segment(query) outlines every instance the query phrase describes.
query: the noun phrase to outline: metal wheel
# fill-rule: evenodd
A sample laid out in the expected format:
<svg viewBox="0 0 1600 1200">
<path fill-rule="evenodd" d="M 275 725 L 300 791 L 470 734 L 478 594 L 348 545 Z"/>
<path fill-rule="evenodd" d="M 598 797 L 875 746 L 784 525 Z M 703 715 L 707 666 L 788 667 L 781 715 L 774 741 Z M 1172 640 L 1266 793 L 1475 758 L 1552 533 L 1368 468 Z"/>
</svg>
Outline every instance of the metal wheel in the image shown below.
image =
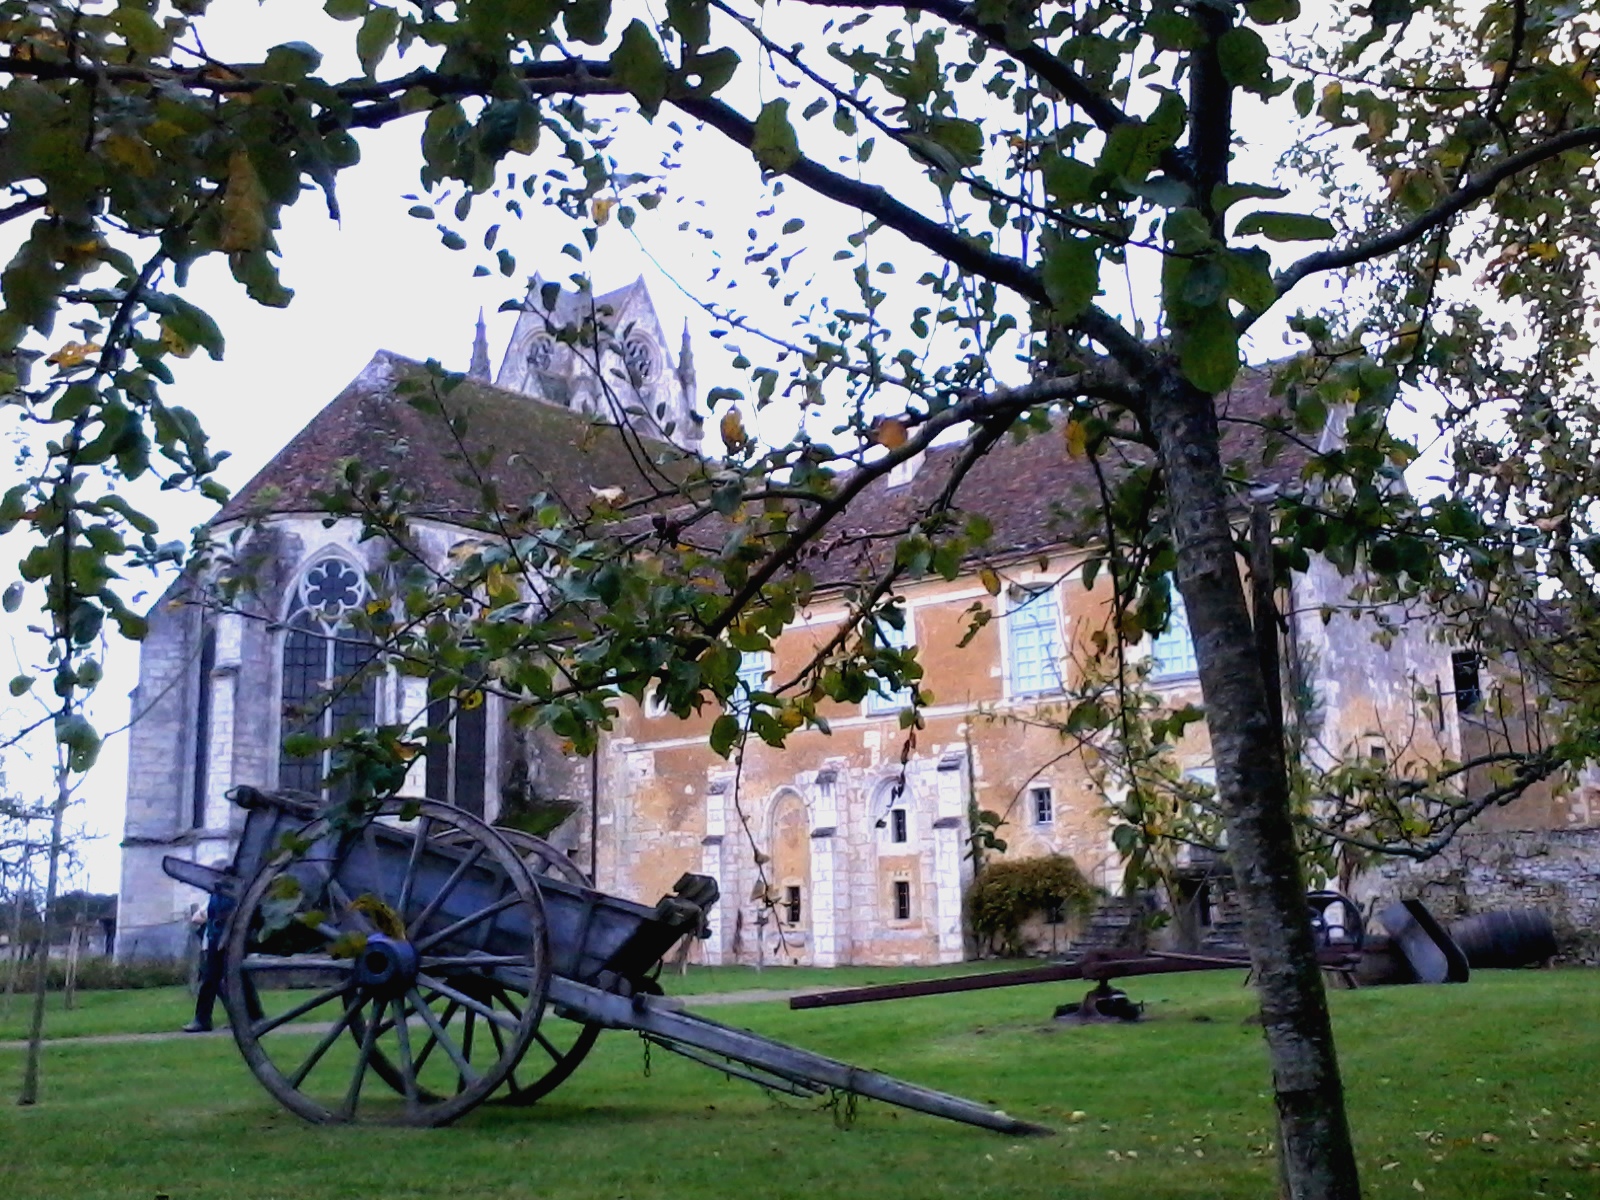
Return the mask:
<svg viewBox="0 0 1600 1200">
<path fill-rule="evenodd" d="M 553 1020 L 547 1019 L 540 1023 L 527 1057 L 508 1077 L 506 1090 L 494 1098 L 497 1102 L 514 1105 L 530 1105 L 551 1092 L 574 1072 L 595 1045 L 603 1026 L 569 1019 Z M 566 854 L 543 839 L 523 831 L 497 826 L 496 831 L 511 845 L 535 879 L 552 878 L 582 887 L 592 886 L 588 875 Z M 526 1000 L 514 983 L 507 983 L 501 1000 L 520 1007 Z M 453 838 L 459 835 L 444 833 L 442 837 Z"/>
<path fill-rule="evenodd" d="M 236 1042 L 258 1080 L 286 1107 L 313 1123 L 372 1120 L 419 1125 L 443 1125 L 475 1107 L 504 1084 L 538 1033 L 550 971 L 544 913 L 537 886 L 519 854 L 492 828 L 460 810 L 432 801 L 385 801 L 376 816 L 416 815 L 409 828 L 373 819 L 354 831 L 340 831 L 320 819 L 297 834 L 298 853 L 283 853 L 262 869 L 244 892 L 229 929 L 225 998 Z M 253 986 L 265 1011 L 253 1018 L 242 999 Z M 369 1096 L 372 1077 L 392 1086 Z"/>
</svg>

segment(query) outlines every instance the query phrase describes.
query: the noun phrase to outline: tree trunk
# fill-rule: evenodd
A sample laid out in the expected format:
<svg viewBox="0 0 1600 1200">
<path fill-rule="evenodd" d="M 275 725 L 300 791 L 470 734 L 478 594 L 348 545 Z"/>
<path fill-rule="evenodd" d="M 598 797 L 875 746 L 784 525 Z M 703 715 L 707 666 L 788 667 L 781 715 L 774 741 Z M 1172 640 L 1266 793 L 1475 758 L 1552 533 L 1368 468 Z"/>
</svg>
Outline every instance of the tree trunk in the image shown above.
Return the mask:
<svg viewBox="0 0 1600 1200">
<path fill-rule="evenodd" d="M 70 935 L 63 990 L 63 1007 L 70 1012 L 75 1006 L 76 985 L 83 933 L 83 925 L 81 915 L 74 919 Z"/>
<path fill-rule="evenodd" d="M 1234 874 L 1274 1078 L 1284 1192 L 1295 1200 L 1357 1200 L 1360 1191 L 1328 1009 L 1307 909 L 1292 820 L 1284 747 L 1259 657 L 1235 547 L 1213 399 L 1187 383 L 1169 363 L 1151 397 L 1151 422 L 1167 487 L 1171 529 L 1177 552 L 1177 583 L 1186 606 L 1193 638 L 1227 836 L 1227 854 Z"/>
<path fill-rule="evenodd" d="M 18 1103 L 26 1107 L 37 1102 L 49 959 L 49 931 L 55 905 L 63 840 L 64 817 L 72 792 L 65 748 L 58 748 L 60 758 L 57 768 L 57 794 L 51 810 L 51 833 L 49 845 L 46 888 L 41 920 L 40 952 L 37 956 L 32 1010 L 29 1027 L 24 1076 Z"/>
</svg>

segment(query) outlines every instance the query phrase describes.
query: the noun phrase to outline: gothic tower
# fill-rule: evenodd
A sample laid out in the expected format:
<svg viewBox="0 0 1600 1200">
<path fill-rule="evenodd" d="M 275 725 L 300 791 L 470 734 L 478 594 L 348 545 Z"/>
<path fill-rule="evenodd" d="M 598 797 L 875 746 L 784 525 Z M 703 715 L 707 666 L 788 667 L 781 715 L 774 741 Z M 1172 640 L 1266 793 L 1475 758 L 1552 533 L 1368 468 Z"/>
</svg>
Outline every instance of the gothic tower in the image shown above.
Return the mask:
<svg viewBox="0 0 1600 1200">
<path fill-rule="evenodd" d="M 534 276 L 495 384 L 614 424 L 629 423 L 643 433 L 698 453 L 702 436 L 702 420 L 696 410 L 694 369 L 686 332 L 677 365 L 671 362 L 666 338 L 642 276 L 630 285 L 602 295 L 568 289 Z"/>
</svg>

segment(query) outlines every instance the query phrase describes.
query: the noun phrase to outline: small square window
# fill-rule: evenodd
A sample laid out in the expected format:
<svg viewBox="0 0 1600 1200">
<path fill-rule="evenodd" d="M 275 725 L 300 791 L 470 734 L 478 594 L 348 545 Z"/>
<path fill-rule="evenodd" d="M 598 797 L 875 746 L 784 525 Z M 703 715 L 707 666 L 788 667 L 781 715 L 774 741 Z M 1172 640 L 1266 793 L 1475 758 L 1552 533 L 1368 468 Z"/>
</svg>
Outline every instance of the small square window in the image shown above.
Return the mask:
<svg viewBox="0 0 1600 1200">
<path fill-rule="evenodd" d="M 1033 823 L 1037 825 L 1054 825 L 1054 802 L 1052 789 L 1047 786 L 1038 786 L 1030 789 L 1030 804 Z"/>
<path fill-rule="evenodd" d="M 901 921 L 909 920 L 911 916 L 911 883 L 907 880 L 894 880 L 893 885 L 894 909 L 894 919 Z"/>
<path fill-rule="evenodd" d="M 902 807 L 897 807 L 890 810 L 890 831 L 891 841 L 895 843 L 905 843 L 909 841 L 908 818 L 907 810 Z"/>
<path fill-rule="evenodd" d="M 785 890 L 785 922 L 792 926 L 800 924 L 802 916 L 802 900 L 801 889 L 799 885 L 788 885 Z"/>
</svg>

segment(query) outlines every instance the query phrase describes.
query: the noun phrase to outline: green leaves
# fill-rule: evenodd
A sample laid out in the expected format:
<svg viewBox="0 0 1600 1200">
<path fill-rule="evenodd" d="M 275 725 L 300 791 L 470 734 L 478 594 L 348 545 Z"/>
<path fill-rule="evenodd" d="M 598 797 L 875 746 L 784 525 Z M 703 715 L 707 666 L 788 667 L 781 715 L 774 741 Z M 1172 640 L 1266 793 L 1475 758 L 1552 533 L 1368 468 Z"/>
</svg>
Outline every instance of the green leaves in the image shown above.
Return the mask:
<svg viewBox="0 0 1600 1200">
<path fill-rule="evenodd" d="M 1246 215 L 1235 227 L 1235 236 L 1260 235 L 1277 242 L 1330 239 L 1335 236 L 1335 229 L 1327 219 L 1315 215 L 1270 211 L 1259 211 Z"/>
<path fill-rule="evenodd" d="M 397 10 L 381 6 L 372 9 L 364 19 L 355 41 L 358 58 L 366 75 L 373 78 L 380 62 L 394 44 L 401 26 L 401 17 Z"/>
<path fill-rule="evenodd" d="M 666 95 L 670 76 L 670 68 L 653 35 L 643 21 L 635 18 L 626 28 L 610 62 L 616 78 L 636 99 L 643 114 L 648 118 L 654 117 Z"/>
<path fill-rule="evenodd" d="M 1052 303 L 1056 318 L 1067 323 L 1080 316 L 1099 292 L 1099 245 L 1096 239 L 1071 236 L 1052 236 L 1045 244 L 1041 273 L 1044 285 Z"/>
<path fill-rule="evenodd" d="M 73 712 L 60 715 L 55 722 L 55 740 L 66 748 L 69 771 L 80 774 L 90 769 L 96 761 L 101 744 L 100 735 L 82 714 Z"/>
<path fill-rule="evenodd" d="M 797 137 L 788 116 L 789 101 L 781 98 L 764 103 L 754 125 L 754 133 L 751 150 L 758 163 L 765 169 L 777 174 L 790 170 L 801 157 Z"/>
<path fill-rule="evenodd" d="M 1226 390 L 1237 375 L 1240 365 L 1237 335 L 1232 318 L 1224 304 L 1219 304 L 1204 310 L 1180 335 L 1180 367 L 1186 379 L 1207 394 L 1214 395 Z"/>
<path fill-rule="evenodd" d="M 1217 54 L 1222 71 L 1228 82 L 1244 90 L 1264 96 L 1270 96 L 1281 90 L 1275 86 L 1270 66 L 1267 45 L 1256 31 L 1246 26 L 1236 26 L 1224 33 L 1217 43 Z"/>
</svg>

